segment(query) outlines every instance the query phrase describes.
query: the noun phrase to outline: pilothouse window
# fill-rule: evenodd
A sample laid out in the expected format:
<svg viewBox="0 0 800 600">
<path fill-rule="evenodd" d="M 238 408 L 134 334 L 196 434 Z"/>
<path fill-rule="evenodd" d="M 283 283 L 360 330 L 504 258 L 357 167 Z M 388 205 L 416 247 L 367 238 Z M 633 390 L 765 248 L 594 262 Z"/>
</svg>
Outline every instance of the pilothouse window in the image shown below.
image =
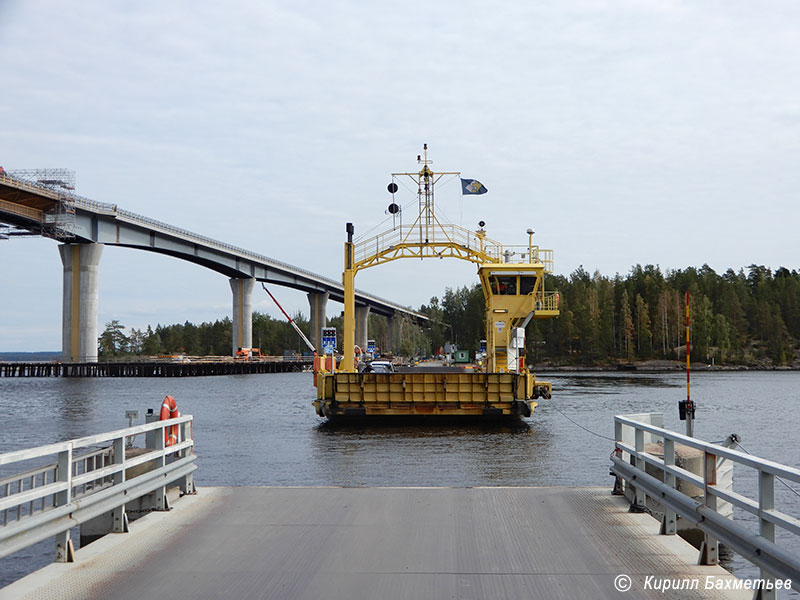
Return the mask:
<svg viewBox="0 0 800 600">
<path fill-rule="evenodd" d="M 497 277 L 499 276 L 492 276 L 490 281 L 492 293 L 496 295 L 516 295 L 517 291 L 517 277 L 513 276 Z"/>
<path fill-rule="evenodd" d="M 531 294 L 535 288 L 537 277 L 535 276 L 520 276 L 520 294 L 525 295 Z"/>
</svg>

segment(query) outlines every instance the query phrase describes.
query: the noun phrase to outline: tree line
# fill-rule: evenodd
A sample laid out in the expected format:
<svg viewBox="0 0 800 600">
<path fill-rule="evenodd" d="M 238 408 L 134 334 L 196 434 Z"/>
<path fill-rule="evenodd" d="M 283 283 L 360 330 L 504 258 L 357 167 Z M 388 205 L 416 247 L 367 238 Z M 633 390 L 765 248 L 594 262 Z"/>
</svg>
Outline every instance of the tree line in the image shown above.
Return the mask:
<svg viewBox="0 0 800 600">
<path fill-rule="evenodd" d="M 559 291 L 560 316 L 554 319 L 532 321 L 527 330 L 528 354 L 533 362 L 594 365 L 652 359 L 685 359 L 685 292 L 689 291 L 690 305 L 691 358 L 696 361 L 719 364 L 760 365 L 787 365 L 794 360 L 800 339 L 800 273 L 782 267 L 774 271 L 764 266 L 752 265 L 737 272 L 731 269 L 720 275 L 708 266 L 663 272 L 654 265 L 635 265 L 627 275 L 610 278 L 597 272 L 590 274 L 581 267 L 568 276 L 548 276 L 547 289 Z M 446 290 L 442 299 L 434 298 L 420 310 L 441 322 L 431 327 L 430 336 L 434 347 L 450 339 L 465 348 L 474 349 L 484 336 L 482 291 L 480 285 Z"/>
<path fill-rule="evenodd" d="M 195 356 L 229 356 L 232 352 L 232 322 L 229 317 L 196 325 L 188 321 L 182 324 L 148 326 L 144 330 L 133 328 L 126 332 L 126 327 L 117 320 L 106 323 L 105 329 L 98 339 L 98 349 L 100 358 L 121 357 L 135 355 L 149 356 L 183 354 Z M 310 351 L 286 319 L 274 319 L 266 314 L 255 311 L 252 316 L 252 342 L 263 354 L 280 355 L 287 352 L 299 354 Z M 391 341 L 399 354 L 409 356 L 427 352 L 430 345 L 425 332 L 416 327 L 407 316 L 397 316 L 394 325 L 394 337 Z M 370 338 L 375 340 L 378 348 L 385 352 L 390 352 L 390 335 L 387 319 L 370 314 L 368 328 Z M 307 337 L 311 337 L 309 318 L 298 311 L 292 318 Z M 341 315 L 328 319 L 328 326 L 337 328 L 337 339 L 341 341 L 343 332 L 343 319 Z"/>
<path fill-rule="evenodd" d="M 603 365 L 649 359 L 675 360 L 685 358 L 685 291 L 690 291 L 691 357 L 693 361 L 762 366 L 791 364 L 798 352 L 800 337 L 800 273 L 781 267 L 775 271 L 759 265 L 718 274 L 707 265 L 663 272 L 656 265 L 634 266 L 627 275 L 604 276 L 597 272 L 590 274 L 581 267 L 568 276 L 552 275 L 547 278 L 547 289 L 559 291 L 559 318 L 532 321 L 527 330 L 528 360 L 537 364 Z M 369 322 L 370 336 L 382 350 L 389 350 L 390 338 L 398 355 L 429 355 L 450 341 L 463 349 L 476 350 L 485 335 L 483 294 L 479 284 L 453 289 L 449 288 L 418 309 L 430 317 L 430 324 L 422 331 L 406 318 L 396 318 L 394 336 L 390 334 L 386 319 L 372 315 Z M 98 341 L 101 357 L 140 354 L 230 355 L 232 342 L 232 321 L 227 317 L 212 323 L 161 325 L 127 333 L 118 321 L 109 322 Z M 255 311 L 253 315 L 253 344 L 267 354 L 308 351 L 289 323 Z M 306 335 L 310 335 L 308 318 L 298 312 L 293 318 Z M 336 327 L 341 341 L 342 316 L 329 319 L 329 326 Z"/>
<path fill-rule="evenodd" d="M 196 325 L 188 321 L 182 324 L 148 326 L 145 330 L 133 328 L 126 334 L 125 326 L 116 320 L 106 324 L 105 329 L 98 339 L 99 357 L 115 357 L 129 355 L 159 355 L 184 354 L 196 356 L 229 356 L 232 352 L 232 320 L 228 317 L 210 322 L 206 322 Z M 284 320 L 273 319 L 268 315 L 258 312 L 253 312 L 253 345 L 266 354 L 281 355 L 285 351 L 301 353 L 309 351 L 290 324 Z M 309 325 L 308 320 L 298 313 L 292 318 L 308 336 Z"/>
</svg>

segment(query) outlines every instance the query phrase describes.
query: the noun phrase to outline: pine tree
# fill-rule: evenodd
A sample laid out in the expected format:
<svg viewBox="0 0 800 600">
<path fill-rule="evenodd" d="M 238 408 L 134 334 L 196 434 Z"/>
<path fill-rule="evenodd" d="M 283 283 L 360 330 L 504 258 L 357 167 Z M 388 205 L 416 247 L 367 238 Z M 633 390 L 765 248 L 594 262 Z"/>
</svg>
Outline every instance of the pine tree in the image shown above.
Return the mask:
<svg viewBox="0 0 800 600">
<path fill-rule="evenodd" d="M 651 322 L 648 305 L 640 294 L 637 294 L 635 302 L 636 306 L 636 325 L 637 353 L 639 357 L 643 356 L 642 351 L 643 341 L 644 339 L 645 353 L 648 354 L 652 344 Z"/>
<path fill-rule="evenodd" d="M 107 324 L 104 331 L 98 339 L 99 348 L 99 354 L 104 357 L 117 356 L 127 351 L 128 343 L 128 338 L 122 331 L 126 328 L 117 320 L 113 320 Z"/>
<path fill-rule="evenodd" d="M 151 356 L 162 354 L 164 351 L 163 343 L 157 329 L 155 333 L 152 329 L 149 324 L 145 333 L 141 351 L 143 354 Z"/>
<path fill-rule="evenodd" d="M 633 362 L 633 343 L 634 325 L 627 290 L 624 290 L 622 295 L 620 313 L 622 344 L 625 356 L 629 362 Z"/>
</svg>

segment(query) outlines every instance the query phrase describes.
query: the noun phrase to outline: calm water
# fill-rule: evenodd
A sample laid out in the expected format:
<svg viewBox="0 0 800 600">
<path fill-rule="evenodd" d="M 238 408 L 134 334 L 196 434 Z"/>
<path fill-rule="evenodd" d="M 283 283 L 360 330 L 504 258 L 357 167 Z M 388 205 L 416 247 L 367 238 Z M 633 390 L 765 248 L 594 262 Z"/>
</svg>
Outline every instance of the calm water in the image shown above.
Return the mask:
<svg viewBox="0 0 800 600">
<path fill-rule="evenodd" d="M 553 401 L 543 401 L 532 418 L 512 426 L 334 427 L 317 417 L 310 403 L 314 395 L 310 374 L 280 374 L 174 379 L 0 379 L 0 453 L 126 427 L 125 409 L 158 409 L 165 393 L 175 396 L 182 414 L 193 414 L 199 469 L 195 475 L 198 485 L 461 486 L 612 485 L 608 470 L 613 443 L 599 436 L 613 437 L 613 415 L 640 412 L 665 412 L 665 427 L 683 432 L 686 425 L 678 420 L 677 402 L 685 396 L 685 376 L 678 373 L 652 374 L 559 373 L 548 377 L 556 387 Z M 692 398 L 699 404 L 695 432 L 698 438 L 714 441 L 736 432 L 750 453 L 796 467 L 800 466 L 798 435 L 800 396 L 800 372 L 764 373 L 697 373 L 692 380 Z M 37 553 L 52 551 L 49 543 L 44 550 L 33 549 L 0 562 L 0 587 L 43 559 Z M 800 497 L 778 484 L 776 490 L 779 506 L 800 518 Z M 756 487 L 754 475 L 743 468 L 735 472 L 736 491 L 752 494 Z M 743 562 L 734 562 L 738 574 L 755 576 L 757 572 Z M 600 435 L 593 435 L 570 422 L 567 417 Z"/>
</svg>

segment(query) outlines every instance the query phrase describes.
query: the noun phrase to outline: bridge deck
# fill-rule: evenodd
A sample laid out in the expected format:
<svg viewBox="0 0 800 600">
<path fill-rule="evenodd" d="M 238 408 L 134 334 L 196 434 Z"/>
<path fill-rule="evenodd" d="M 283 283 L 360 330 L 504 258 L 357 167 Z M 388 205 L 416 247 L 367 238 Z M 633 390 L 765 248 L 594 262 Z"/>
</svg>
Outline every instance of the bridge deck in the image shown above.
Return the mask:
<svg viewBox="0 0 800 600">
<path fill-rule="evenodd" d="M 706 575 L 731 578 L 719 567 L 703 567 L 689 564 L 698 554 L 678 538 L 655 535 L 657 522 L 647 515 L 628 513 L 625 502 L 598 488 L 200 488 L 197 496 L 182 499 L 171 513 L 154 513 L 132 524 L 132 534 L 111 534 L 77 553 L 77 563 L 52 565 L 0 591 L 0 598 L 107 598 L 140 600 L 144 598 L 280 598 L 284 599 L 425 598 L 518 599 L 555 598 L 665 598 L 661 591 L 643 589 L 646 575 L 673 579 L 700 578 L 700 591 L 670 592 L 670 598 L 726 598 L 751 596 L 703 589 Z M 614 580 L 620 573 L 632 576 L 633 588 L 625 595 L 614 590 Z"/>
</svg>

